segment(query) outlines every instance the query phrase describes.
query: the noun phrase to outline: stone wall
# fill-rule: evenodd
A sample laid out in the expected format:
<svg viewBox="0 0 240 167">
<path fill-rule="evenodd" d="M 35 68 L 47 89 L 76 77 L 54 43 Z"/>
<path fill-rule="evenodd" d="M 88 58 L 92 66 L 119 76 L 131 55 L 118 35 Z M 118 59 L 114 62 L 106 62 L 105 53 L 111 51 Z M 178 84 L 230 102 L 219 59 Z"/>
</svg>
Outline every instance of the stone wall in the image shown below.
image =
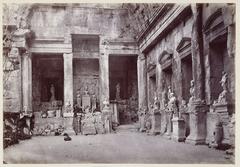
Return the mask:
<svg viewBox="0 0 240 167">
<path fill-rule="evenodd" d="M 181 23 L 179 24 L 169 33 L 154 46 L 149 52 L 145 54 L 147 58 L 147 66 L 148 66 L 152 63 L 157 66 L 156 67 L 156 81 L 157 89 L 156 87 L 157 94 L 160 98 L 162 97 L 162 93 L 165 88 L 166 90 L 168 86 L 171 86 L 178 100 L 182 100 L 182 76 L 181 62 L 180 55 L 177 51 L 176 49 L 180 43 L 183 38 L 191 38 L 191 31 L 192 21 L 191 16 L 187 18 L 183 19 Z M 164 70 L 162 73 L 162 67 L 159 61 L 161 57 L 162 53 L 170 50 L 171 53 L 172 51 L 172 62 L 171 67 L 168 68 L 171 69 L 172 75 L 171 77 L 172 83 L 171 85 L 167 85 L 169 84 L 168 80 L 166 75 L 164 75 Z M 190 84 L 190 79 L 189 82 Z"/>
<path fill-rule="evenodd" d="M 126 25 L 124 25 L 126 21 L 127 17 L 127 11 L 123 9 L 117 8 L 108 8 L 99 6 L 98 8 L 94 7 L 90 4 L 77 4 L 73 5 L 64 5 L 60 6 L 56 5 L 39 5 L 35 7 L 31 19 L 31 28 L 35 33 L 35 38 L 70 38 L 70 34 L 100 34 L 106 36 L 113 39 L 116 38 L 131 38 L 132 35 L 128 32 L 124 32 L 120 29 Z"/>
<path fill-rule="evenodd" d="M 74 59 L 73 62 L 73 93 L 74 101 L 76 104 L 77 90 L 80 90 L 82 96 L 84 93 L 84 91 L 87 86 L 89 93 L 90 96 L 95 95 L 97 99 L 98 104 L 99 102 L 99 61 L 96 59 Z"/>
</svg>

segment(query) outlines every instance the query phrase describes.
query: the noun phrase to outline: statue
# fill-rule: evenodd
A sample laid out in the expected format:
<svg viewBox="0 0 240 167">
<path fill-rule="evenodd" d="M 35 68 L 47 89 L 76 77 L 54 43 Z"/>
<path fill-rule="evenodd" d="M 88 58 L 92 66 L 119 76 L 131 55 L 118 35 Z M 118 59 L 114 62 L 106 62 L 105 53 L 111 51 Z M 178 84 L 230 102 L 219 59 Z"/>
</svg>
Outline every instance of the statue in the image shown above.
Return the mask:
<svg viewBox="0 0 240 167">
<path fill-rule="evenodd" d="M 167 95 L 168 99 L 169 100 L 172 92 L 171 87 L 172 86 L 168 86 L 168 97 Z"/>
<path fill-rule="evenodd" d="M 214 104 L 226 104 L 227 102 L 227 96 L 228 92 L 227 87 L 227 78 L 228 80 L 227 75 L 227 73 L 223 71 L 222 74 L 223 74 L 222 78 L 220 82 L 223 89 L 223 90 L 219 95 L 218 99 L 214 101 Z"/>
<path fill-rule="evenodd" d="M 189 104 L 191 104 L 195 99 L 195 89 L 194 80 L 191 80 L 190 88 L 189 93 L 190 91 L 190 95 Z"/>
<path fill-rule="evenodd" d="M 157 95 L 155 95 L 154 100 L 154 111 L 158 111 L 159 109 L 159 105 L 160 105 Z"/>
<path fill-rule="evenodd" d="M 88 95 L 88 89 L 87 84 L 84 89 L 84 95 Z"/>
<path fill-rule="evenodd" d="M 105 98 L 103 102 L 103 111 L 105 109 L 109 109 L 110 105 L 108 98 Z"/>
<path fill-rule="evenodd" d="M 72 111 L 72 106 L 69 100 L 65 105 L 65 109 L 64 107 L 66 113 L 71 113 Z"/>
<path fill-rule="evenodd" d="M 171 92 L 170 95 L 168 105 L 168 111 L 175 114 L 178 114 L 177 104 L 177 100 L 176 97 L 175 97 L 173 92 Z"/>
<path fill-rule="evenodd" d="M 117 100 L 121 100 L 120 93 L 120 84 L 119 82 L 116 86 L 116 94 L 115 99 Z"/>
<path fill-rule="evenodd" d="M 51 84 L 50 91 L 51 95 L 50 102 L 55 101 L 56 100 L 55 95 L 55 88 L 53 84 Z"/>
</svg>

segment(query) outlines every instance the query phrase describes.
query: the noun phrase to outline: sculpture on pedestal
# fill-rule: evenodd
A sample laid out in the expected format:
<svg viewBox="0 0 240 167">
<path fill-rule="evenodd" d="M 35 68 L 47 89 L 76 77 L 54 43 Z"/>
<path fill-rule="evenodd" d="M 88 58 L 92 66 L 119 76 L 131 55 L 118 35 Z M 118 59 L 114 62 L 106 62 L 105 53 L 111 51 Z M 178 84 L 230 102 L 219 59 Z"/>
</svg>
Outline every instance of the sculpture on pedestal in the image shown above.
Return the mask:
<svg viewBox="0 0 240 167">
<path fill-rule="evenodd" d="M 51 95 L 50 102 L 55 101 L 56 100 L 55 95 L 55 88 L 53 84 L 51 84 L 50 91 Z"/>
<path fill-rule="evenodd" d="M 116 94 L 115 99 L 117 100 L 121 100 L 120 95 L 120 84 L 119 82 L 116 86 Z"/>
<path fill-rule="evenodd" d="M 190 88 L 189 93 L 190 91 L 190 96 L 188 105 L 190 105 L 195 99 L 195 89 L 194 80 L 191 80 L 190 86 L 191 84 Z"/>
<path fill-rule="evenodd" d="M 177 101 L 176 97 L 175 97 L 173 92 L 171 92 L 169 98 L 168 107 L 168 111 L 177 115 L 178 114 Z"/>
<path fill-rule="evenodd" d="M 222 78 L 220 82 L 223 89 L 223 90 L 219 95 L 218 99 L 214 101 L 214 104 L 226 104 L 228 100 L 227 99 L 228 94 L 227 83 L 227 78 L 228 80 L 227 73 L 225 72 L 222 73 Z"/>
</svg>

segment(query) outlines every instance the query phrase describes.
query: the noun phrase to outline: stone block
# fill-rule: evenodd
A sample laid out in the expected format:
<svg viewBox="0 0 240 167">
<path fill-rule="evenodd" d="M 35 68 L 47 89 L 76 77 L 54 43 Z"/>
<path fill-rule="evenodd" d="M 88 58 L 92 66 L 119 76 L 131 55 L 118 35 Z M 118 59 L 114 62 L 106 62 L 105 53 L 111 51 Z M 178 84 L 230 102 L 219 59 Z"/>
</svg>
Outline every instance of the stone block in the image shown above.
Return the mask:
<svg viewBox="0 0 240 167">
<path fill-rule="evenodd" d="M 207 129 L 206 133 L 207 131 L 206 140 L 206 144 L 210 144 L 214 142 L 214 134 L 215 126 L 218 121 L 218 116 L 216 112 L 208 112 L 206 116 L 207 116 L 206 119 L 206 131 Z"/>
<path fill-rule="evenodd" d="M 190 130 L 190 134 L 187 138 L 185 142 L 187 143 L 196 144 L 194 145 L 201 144 L 205 144 L 206 136 L 206 113 L 207 109 L 205 105 L 200 103 L 193 103 L 190 108 L 189 118 Z"/>
<path fill-rule="evenodd" d="M 214 105 L 215 111 L 218 115 L 221 122 L 222 122 L 223 128 L 223 139 L 222 143 L 225 144 L 229 144 L 229 130 L 228 125 L 230 121 L 230 118 L 229 113 L 231 113 L 231 109 L 229 104 L 216 104 Z"/>
<path fill-rule="evenodd" d="M 67 133 L 69 135 L 74 135 L 75 133 L 73 129 L 73 117 L 64 117 L 64 133 Z"/>
<path fill-rule="evenodd" d="M 177 118 L 173 118 L 172 120 L 173 126 L 172 139 L 180 142 L 184 141 L 186 137 L 185 134 L 186 131 L 184 119 L 176 117 Z"/>
<path fill-rule="evenodd" d="M 153 113 L 155 114 L 151 115 L 151 120 L 152 124 L 151 122 L 152 127 L 151 125 L 151 129 L 149 133 L 149 134 L 153 135 L 160 134 L 161 128 L 161 114 L 159 113 Z"/>
<path fill-rule="evenodd" d="M 190 133 L 190 129 L 189 120 L 189 113 L 181 113 L 181 118 L 184 120 L 185 124 L 185 134 L 186 138 Z"/>
</svg>

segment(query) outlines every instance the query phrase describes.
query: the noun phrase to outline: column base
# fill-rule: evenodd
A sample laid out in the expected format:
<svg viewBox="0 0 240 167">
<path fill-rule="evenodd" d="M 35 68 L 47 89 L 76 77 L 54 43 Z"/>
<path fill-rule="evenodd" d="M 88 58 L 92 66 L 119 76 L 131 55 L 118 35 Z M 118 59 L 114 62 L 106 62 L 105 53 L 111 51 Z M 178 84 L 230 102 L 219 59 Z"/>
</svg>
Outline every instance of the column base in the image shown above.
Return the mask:
<svg viewBox="0 0 240 167">
<path fill-rule="evenodd" d="M 73 117 L 69 116 L 70 114 L 74 114 L 72 113 L 65 113 L 67 114 L 62 114 L 66 116 L 65 118 L 64 116 L 64 130 L 63 134 L 66 133 L 70 136 L 71 135 L 75 135 L 75 132 L 73 128 Z"/>
</svg>

